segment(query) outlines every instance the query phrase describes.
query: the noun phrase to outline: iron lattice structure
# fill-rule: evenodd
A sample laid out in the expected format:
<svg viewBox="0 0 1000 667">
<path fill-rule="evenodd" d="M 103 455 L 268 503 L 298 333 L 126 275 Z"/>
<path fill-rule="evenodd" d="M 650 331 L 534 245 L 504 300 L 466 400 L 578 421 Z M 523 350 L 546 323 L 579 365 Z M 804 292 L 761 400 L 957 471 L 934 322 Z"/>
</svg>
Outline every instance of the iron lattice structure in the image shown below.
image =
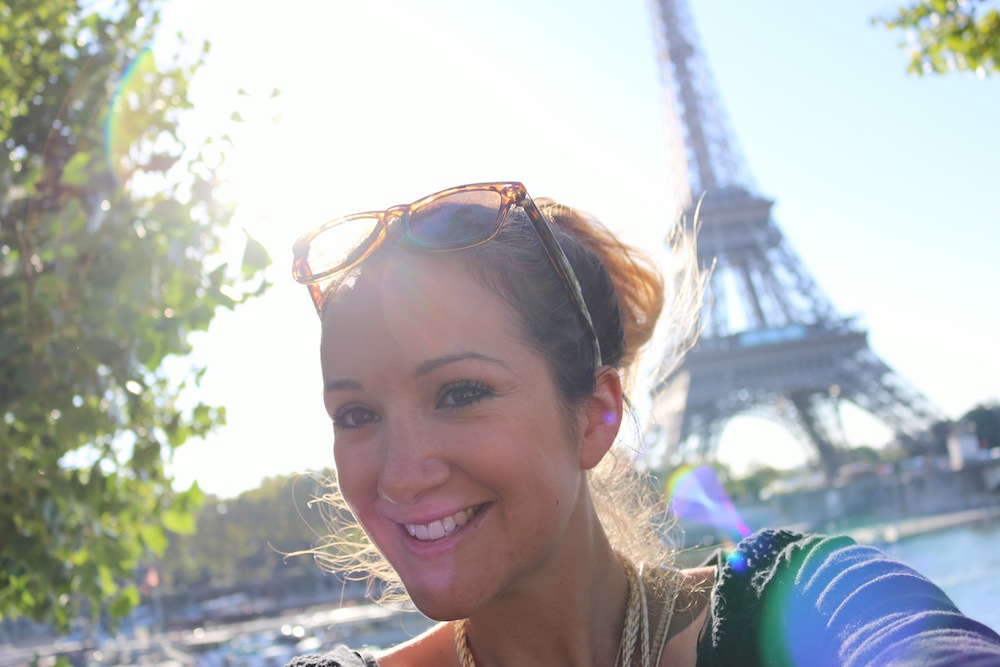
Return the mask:
<svg viewBox="0 0 1000 667">
<path fill-rule="evenodd" d="M 941 416 L 938 410 L 883 362 L 869 347 L 867 333 L 854 320 L 838 315 L 789 246 L 771 214 L 773 202 L 758 194 L 730 131 L 704 58 L 699 50 L 692 21 L 684 0 L 652 0 L 661 76 L 665 100 L 675 201 L 690 222 L 698 209 L 698 261 L 703 270 L 713 266 L 709 292 L 701 314 L 704 329 L 697 343 L 670 373 L 657 378 L 651 390 L 660 469 L 714 458 L 724 424 L 738 413 L 757 413 L 777 419 L 802 441 L 811 444 L 828 479 L 837 475 L 847 445 L 839 413 L 840 400 L 849 400 L 876 416 L 903 438 L 916 438 Z"/>
</svg>

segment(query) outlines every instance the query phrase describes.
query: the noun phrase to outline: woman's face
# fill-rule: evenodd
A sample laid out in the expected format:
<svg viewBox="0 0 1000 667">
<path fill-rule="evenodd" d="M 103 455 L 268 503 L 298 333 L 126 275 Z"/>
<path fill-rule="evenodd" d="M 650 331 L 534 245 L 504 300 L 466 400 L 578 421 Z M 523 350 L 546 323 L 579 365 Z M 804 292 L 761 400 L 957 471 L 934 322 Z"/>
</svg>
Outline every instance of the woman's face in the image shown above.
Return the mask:
<svg viewBox="0 0 1000 667">
<path fill-rule="evenodd" d="M 544 358 L 524 341 L 511 310 L 496 294 L 484 288 L 453 255 L 398 252 L 385 266 L 379 263 L 339 293 L 327 312 L 321 349 L 325 405 L 334 423 L 336 467 L 341 490 L 370 537 L 397 571 L 414 602 L 427 615 L 441 620 L 465 617 L 493 598 L 531 585 L 531 575 L 566 542 L 580 510 L 586 482 L 566 411 L 561 404 Z"/>
</svg>

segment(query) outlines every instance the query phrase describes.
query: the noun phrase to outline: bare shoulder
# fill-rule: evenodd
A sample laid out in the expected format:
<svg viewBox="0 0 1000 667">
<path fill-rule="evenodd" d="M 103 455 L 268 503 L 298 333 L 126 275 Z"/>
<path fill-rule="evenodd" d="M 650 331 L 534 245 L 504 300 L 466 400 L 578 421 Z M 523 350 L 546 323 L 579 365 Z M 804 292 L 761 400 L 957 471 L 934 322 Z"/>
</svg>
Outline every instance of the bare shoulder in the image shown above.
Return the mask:
<svg viewBox="0 0 1000 667">
<path fill-rule="evenodd" d="M 712 591 L 719 570 L 713 566 L 682 570 L 683 584 L 679 593 L 667 640 L 662 656 L 661 667 L 695 667 L 697 660 L 697 644 L 708 617 Z"/>
<path fill-rule="evenodd" d="M 682 570 L 682 581 L 675 606 L 674 618 L 671 624 L 670 636 L 681 632 L 693 625 L 697 625 L 696 620 L 704 618 L 707 612 L 718 573 L 718 569 L 715 565 Z"/>
<path fill-rule="evenodd" d="M 406 642 L 386 650 L 377 656 L 379 667 L 448 667 L 453 665 L 458 666 L 455 650 L 454 639 L 454 623 L 439 623 L 423 633 Z"/>
<path fill-rule="evenodd" d="M 686 590 L 697 595 L 702 593 L 707 600 L 715 583 L 718 573 L 718 568 L 712 565 L 702 567 L 686 569 L 681 571 L 685 581 L 688 585 Z"/>
</svg>

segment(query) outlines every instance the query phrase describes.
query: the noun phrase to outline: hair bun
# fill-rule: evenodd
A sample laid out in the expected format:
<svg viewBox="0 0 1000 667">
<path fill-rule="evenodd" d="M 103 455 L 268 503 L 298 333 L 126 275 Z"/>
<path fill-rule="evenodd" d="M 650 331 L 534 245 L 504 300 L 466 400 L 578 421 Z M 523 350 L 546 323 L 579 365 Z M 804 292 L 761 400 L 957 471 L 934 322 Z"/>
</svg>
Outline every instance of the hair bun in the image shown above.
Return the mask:
<svg viewBox="0 0 1000 667">
<path fill-rule="evenodd" d="M 608 330 L 610 325 L 621 330 L 623 338 L 623 349 L 614 362 L 628 379 L 633 372 L 640 350 L 651 338 L 664 305 L 664 282 L 661 272 L 653 260 L 645 251 L 624 243 L 609 229 L 592 215 L 545 198 L 534 200 L 539 209 L 561 230 L 573 236 L 583 248 L 596 258 L 607 273 L 613 286 L 617 301 L 620 323 L 594 323 L 599 331 Z M 592 315 L 595 320 L 615 309 L 597 307 Z"/>
</svg>

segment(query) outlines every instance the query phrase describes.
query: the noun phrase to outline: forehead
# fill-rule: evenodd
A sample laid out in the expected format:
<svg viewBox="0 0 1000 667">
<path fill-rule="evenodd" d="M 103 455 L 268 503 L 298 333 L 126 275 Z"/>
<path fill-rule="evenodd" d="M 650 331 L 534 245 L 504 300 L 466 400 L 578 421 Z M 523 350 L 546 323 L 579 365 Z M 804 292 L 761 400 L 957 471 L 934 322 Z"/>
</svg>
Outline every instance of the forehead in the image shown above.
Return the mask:
<svg viewBox="0 0 1000 667">
<path fill-rule="evenodd" d="M 323 316 L 323 342 L 324 358 L 339 357 L 335 352 L 349 348 L 354 356 L 388 343 L 400 349 L 419 350 L 427 354 L 445 351 L 450 354 L 459 348 L 488 345 L 503 339 L 521 339 L 513 311 L 494 291 L 484 286 L 479 278 L 466 267 L 460 251 L 452 253 L 430 253 L 415 251 L 396 251 L 387 259 L 367 263 L 328 299 Z"/>
</svg>

